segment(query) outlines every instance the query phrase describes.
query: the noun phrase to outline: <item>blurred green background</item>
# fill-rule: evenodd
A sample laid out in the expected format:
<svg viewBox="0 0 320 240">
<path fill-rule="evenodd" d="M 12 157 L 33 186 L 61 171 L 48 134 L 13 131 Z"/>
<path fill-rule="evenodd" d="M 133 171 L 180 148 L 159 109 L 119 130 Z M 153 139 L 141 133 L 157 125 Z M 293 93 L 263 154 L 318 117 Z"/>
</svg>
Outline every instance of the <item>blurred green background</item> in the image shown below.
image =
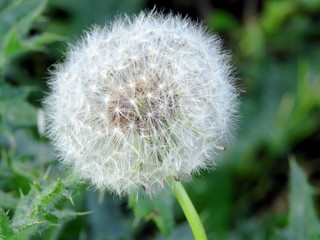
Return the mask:
<svg viewBox="0 0 320 240">
<path fill-rule="evenodd" d="M 238 84 L 242 90 L 240 115 L 235 136 L 222 160 L 214 171 L 206 171 L 192 181 L 185 184 L 205 226 L 209 239 L 246 240 L 286 239 L 295 240 L 320 239 L 320 224 L 318 216 L 320 209 L 319 187 L 320 175 L 320 0 L 229 0 L 225 1 L 205 0 L 200 1 L 182 0 L 165 1 L 139 0 L 126 1 L 122 0 L 49 0 L 0 0 L 0 204 L 0 240 L 26 239 L 65 240 L 136 240 L 194 239 L 181 210 L 169 190 L 151 200 L 145 199 L 137 202 L 134 197 L 121 199 L 108 193 L 97 193 L 85 184 L 74 185 L 66 179 L 48 140 L 40 136 L 43 129 L 43 118 L 41 110 L 41 101 L 48 90 L 46 82 L 51 64 L 62 61 L 69 42 L 74 42 L 93 24 L 103 25 L 121 13 L 134 14 L 145 8 L 152 9 L 156 4 L 156 9 L 168 12 L 180 13 L 204 24 L 223 39 L 225 48 L 231 50 L 233 56 L 232 61 L 239 79 Z"/>
</svg>

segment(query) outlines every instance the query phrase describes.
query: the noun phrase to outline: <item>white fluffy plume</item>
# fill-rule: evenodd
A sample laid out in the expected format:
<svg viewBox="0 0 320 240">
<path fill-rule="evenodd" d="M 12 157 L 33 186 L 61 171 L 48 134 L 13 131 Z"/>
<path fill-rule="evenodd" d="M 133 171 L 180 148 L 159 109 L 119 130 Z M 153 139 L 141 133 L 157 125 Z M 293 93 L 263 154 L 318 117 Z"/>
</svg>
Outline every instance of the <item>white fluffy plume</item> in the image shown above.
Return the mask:
<svg viewBox="0 0 320 240">
<path fill-rule="evenodd" d="M 151 12 L 132 17 L 121 16 L 110 25 L 103 27 L 94 27 L 75 45 L 70 47 L 64 63 L 55 65 L 50 82 L 51 93 L 44 101 L 46 115 L 49 122 L 47 131 L 60 155 L 61 160 L 83 179 L 88 179 L 97 189 L 108 189 L 119 194 L 127 194 L 142 187 L 146 192 L 151 194 L 164 185 L 172 177 L 182 178 L 187 177 L 200 170 L 214 165 L 216 148 L 224 141 L 230 130 L 238 104 L 237 91 L 233 84 L 233 77 L 226 56 L 221 50 L 219 41 L 216 36 L 206 33 L 200 25 L 179 16 L 167 15 Z"/>
</svg>

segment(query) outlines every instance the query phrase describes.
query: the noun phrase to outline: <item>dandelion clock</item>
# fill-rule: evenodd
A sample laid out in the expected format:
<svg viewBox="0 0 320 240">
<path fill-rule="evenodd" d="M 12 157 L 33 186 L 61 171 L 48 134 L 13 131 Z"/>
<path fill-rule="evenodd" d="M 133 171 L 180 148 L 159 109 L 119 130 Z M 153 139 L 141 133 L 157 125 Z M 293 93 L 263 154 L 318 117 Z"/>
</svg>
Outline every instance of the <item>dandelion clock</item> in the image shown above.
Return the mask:
<svg viewBox="0 0 320 240">
<path fill-rule="evenodd" d="M 47 132 L 59 154 L 60 159 L 79 177 L 88 181 L 96 188 L 102 190 L 106 189 L 121 195 L 126 195 L 141 189 L 151 196 L 173 179 L 185 179 L 202 170 L 214 166 L 217 149 L 223 149 L 222 145 L 230 133 L 238 103 L 233 74 L 228 63 L 228 57 L 221 49 L 220 42 L 217 37 L 206 32 L 202 26 L 180 16 L 166 15 L 154 12 L 148 13 L 143 12 L 134 17 L 121 16 L 110 25 L 90 29 L 75 45 L 71 45 L 63 63 L 56 64 L 51 74 L 50 84 L 51 92 L 44 101 L 45 111 L 48 121 Z M 179 193 L 179 186 L 173 190 Z"/>
</svg>

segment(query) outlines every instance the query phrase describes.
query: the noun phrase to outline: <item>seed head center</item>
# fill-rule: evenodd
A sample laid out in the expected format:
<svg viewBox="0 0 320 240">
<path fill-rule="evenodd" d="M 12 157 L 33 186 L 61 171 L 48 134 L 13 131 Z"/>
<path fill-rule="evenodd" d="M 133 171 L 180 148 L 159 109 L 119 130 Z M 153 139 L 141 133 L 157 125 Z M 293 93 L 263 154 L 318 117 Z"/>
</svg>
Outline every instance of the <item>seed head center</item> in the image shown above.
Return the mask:
<svg viewBox="0 0 320 240">
<path fill-rule="evenodd" d="M 158 83 L 155 81 L 148 82 L 144 81 L 136 81 L 128 84 L 124 84 L 120 87 L 112 91 L 109 102 L 108 101 L 107 113 L 110 123 L 123 132 L 135 132 L 141 134 L 145 133 L 154 129 L 158 129 L 159 127 L 167 125 L 168 121 L 172 118 L 177 109 L 178 96 L 174 91 L 174 85 L 167 86 L 163 83 Z"/>
</svg>

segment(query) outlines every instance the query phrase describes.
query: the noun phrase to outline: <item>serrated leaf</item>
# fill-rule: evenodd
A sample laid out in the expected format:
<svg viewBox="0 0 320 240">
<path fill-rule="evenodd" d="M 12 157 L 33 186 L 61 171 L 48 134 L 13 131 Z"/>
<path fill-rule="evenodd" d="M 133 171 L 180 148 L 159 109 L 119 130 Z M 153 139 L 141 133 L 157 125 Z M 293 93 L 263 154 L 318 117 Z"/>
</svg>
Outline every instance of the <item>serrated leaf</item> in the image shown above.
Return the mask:
<svg viewBox="0 0 320 240">
<path fill-rule="evenodd" d="M 67 210 L 61 210 L 49 209 L 49 211 L 40 210 L 39 215 L 43 222 L 51 223 L 49 224 L 54 225 L 60 224 L 63 222 L 70 220 L 76 217 L 76 216 L 83 215 L 82 213 L 78 213 L 71 210 L 65 209 Z"/>
<path fill-rule="evenodd" d="M 59 218 L 53 214 L 49 212 L 45 212 L 41 215 L 43 215 L 43 219 L 46 221 L 47 221 L 52 224 L 57 224 L 59 220 Z"/>
<path fill-rule="evenodd" d="M 16 227 L 22 226 L 27 224 L 28 219 L 30 219 L 30 214 L 33 204 L 35 200 L 36 192 L 34 188 L 31 188 L 31 189 L 27 195 L 22 197 L 21 198 L 17 207 L 15 211 L 15 213 L 12 220 L 12 224 L 15 228 Z"/>
<path fill-rule="evenodd" d="M 313 240 L 320 239 L 320 224 L 317 218 L 312 197 L 313 193 L 312 189 L 308 183 L 307 178 L 304 172 L 298 165 L 295 160 L 292 159 L 290 162 L 290 189 L 289 202 L 290 206 L 289 219 L 289 225 L 286 231 L 286 239 L 295 240 Z"/>
<path fill-rule="evenodd" d="M 2 209 L 0 209 L 0 239 L 11 239 L 14 233 L 12 227 L 11 229 L 10 222 L 8 216 L 4 213 Z"/>
<path fill-rule="evenodd" d="M 37 231 L 39 231 L 40 227 L 50 226 L 49 225 L 46 221 L 36 221 L 34 222 L 30 222 L 18 229 L 20 230 L 15 234 L 15 236 L 14 240 L 24 240 L 28 239 Z"/>
<path fill-rule="evenodd" d="M 32 208 L 32 210 L 29 217 L 44 220 L 48 220 L 46 217 L 46 213 L 44 213 L 44 209 L 58 200 L 62 195 L 64 190 L 64 186 L 60 179 L 58 179 L 58 180 L 54 187 L 46 190 L 38 196 Z M 53 219 L 48 215 L 47 217 L 51 220 Z M 36 188 L 36 192 L 41 190 Z M 45 214 L 43 216 L 42 212 L 43 213 Z"/>
<path fill-rule="evenodd" d="M 21 199 L 17 207 L 12 221 L 12 225 L 16 230 L 17 234 L 15 239 L 20 240 L 27 239 L 35 233 L 40 231 L 53 225 L 59 224 L 66 221 L 71 219 L 79 214 L 72 211 L 66 210 L 57 210 L 55 205 L 63 196 L 64 198 L 65 186 L 59 178 L 57 182 L 48 186 L 49 183 L 45 180 L 41 180 L 39 184 L 34 182 L 31 189 L 28 194 Z"/>
<path fill-rule="evenodd" d="M 34 186 L 30 191 L 27 196 L 20 200 L 20 202 L 16 210 L 13 220 L 13 226 L 22 226 L 30 223 L 36 221 L 44 221 L 42 213 L 46 210 L 45 209 L 53 204 L 63 196 L 64 186 L 59 178 L 57 183 L 52 186 L 48 187 L 41 192 Z"/>
<path fill-rule="evenodd" d="M 39 201 L 38 208 L 41 209 L 46 207 L 50 204 L 57 200 L 61 197 L 63 192 L 65 188 L 64 185 L 60 179 L 58 179 L 58 180 L 54 187 L 43 194 Z"/>
<path fill-rule="evenodd" d="M 173 196 L 168 191 L 164 191 L 160 193 L 154 198 L 150 199 L 138 199 L 135 195 L 130 196 L 129 201 L 129 205 L 134 211 L 135 215 L 138 219 L 153 220 L 162 233 L 166 236 L 170 236 L 171 235 L 174 223 L 173 208 Z"/>
</svg>

